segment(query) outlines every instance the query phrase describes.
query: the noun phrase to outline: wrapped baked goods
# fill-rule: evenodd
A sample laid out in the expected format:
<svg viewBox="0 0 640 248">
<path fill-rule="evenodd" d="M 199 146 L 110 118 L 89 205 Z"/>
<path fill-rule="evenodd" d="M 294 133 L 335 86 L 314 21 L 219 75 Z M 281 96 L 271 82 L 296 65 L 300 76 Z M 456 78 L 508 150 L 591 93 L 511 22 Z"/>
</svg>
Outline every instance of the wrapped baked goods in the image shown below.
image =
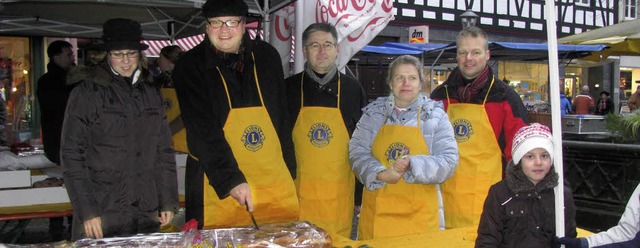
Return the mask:
<svg viewBox="0 0 640 248">
<path fill-rule="evenodd" d="M 260 229 L 248 228 L 216 229 L 217 236 L 228 235 L 224 232 L 233 231 L 232 247 L 243 248 L 270 248 L 275 247 L 298 248 L 330 248 L 332 243 L 330 236 L 323 230 L 308 222 L 304 221 L 296 221 L 298 222 L 269 224 L 260 225 Z M 218 240 L 219 247 L 226 247 L 221 245 L 222 240 Z M 228 242 L 223 243 L 229 247 Z"/>
<path fill-rule="evenodd" d="M 332 241 L 329 235 L 325 231 L 310 223 L 305 221 L 298 221 L 289 223 L 265 224 L 261 225 L 259 230 L 252 227 L 240 228 L 228 228 L 205 230 L 199 230 L 193 227 L 193 223 L 189 222 L 183 226 L 183 231 L 178 233 L 158 233 L 143 235 L 139 235 L 128 237 L 122 237 L 98 239 L 85 239 L 74 242 L 74 247 L 170 247 L 233 248 L 328 248 L 332 247 Z"/>
</svg>

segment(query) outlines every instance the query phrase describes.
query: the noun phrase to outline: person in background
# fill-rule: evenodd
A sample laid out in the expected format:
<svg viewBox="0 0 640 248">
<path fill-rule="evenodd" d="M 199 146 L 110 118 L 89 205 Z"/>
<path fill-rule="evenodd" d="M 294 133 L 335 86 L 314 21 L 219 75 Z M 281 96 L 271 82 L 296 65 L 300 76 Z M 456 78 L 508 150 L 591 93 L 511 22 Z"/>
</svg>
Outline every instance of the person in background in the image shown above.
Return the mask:
<svg viewBox="0 0 640 248">
<path fill-rule="evenodd" d="M 581 89 L 581 91 L 573 100 L 573 108 L 575 112 L 573 112 L 577 115 L 579 115 L 594 114 L 595 110 L 595 102 L 593 98 L 589 95 L 590 90 L 588 85 L 584 85 Z"/>
<path fill-rule="evenodd" d="M 106 55 L 106 51 L 103 51 L 99 49 L 100 43 L 95 43 L 97 44 L 92 44 L 87 48 L 86 52 L 86 56 L 89 59 L 85 61 L 85 66 L 96 66 L 100 64 L 105 61 Z"/>
<path fill-rule="evenodd" d="M 571 101 L 567 98 L 565 94 L 561 92 L 560 95 L 560 104 L 561 116 L 564 116 L 571 113 L 572 111 Z"/>
<path fill-rule="evenodd" d="M 296 164 L 288 113 L 285 79 L 279 55 L 274 47 L 263 41 L 250 39 L 246 29 L 247 4 L 242 0 L 208 0 L 202 7 L 202 13 L 207 22 L 205 39 L 197 46 L 183 54 L 176 64 L 173 77 L 182 117 L 187 131 L 187 142 L 190 153 L 187 163 L 185 184 L 186 202 L 186 220 L 196 219 L 200 227 L 210 228 L 244 226 L 251 225 L 251 219 L 246 211 L 253 212 L 258 223 L 268 223 L 294 221 L 298 219 L 299 207 L 293 180 L 296 174 Z"/>
<path fill-rule="evenodd" d="M 602 91 L 600 94 L 600 100 L 599 98 L 596 104 L 596 114 L 601 115 L 606 115 L 610 113 L 613 113 L 614 106 L 612 101 L 609 97 L 610 94 L 606 91 Z"/>
<path fill-rule="evenodd" d="M 50 61 L 47 65 L 47 73 L 38 79 L 36 93 L 41 111 L 41 120 L 42 140 L 46 157 L 52 162 L 59 165 L 60 163 L 60 146 L 61 134 L 65 111 L 69 96 L 75 84 L 68 85 L 66 79 L 67 74 L 71 68 L 75 65 L 75 59 L 72 44 L 66 41 L 58 40 L 48 44 L 47 53 Z"/>
<path fill-rule="evenodd" d="M 453 177 L 442 185 L 446 228 L 453 228 L 477 225 L 481 214 L 484 200 L 490 186 L 502 179 L 507 163 L 511 158 L 511 150 L 513 137 L 517 131 L 528 123 L 528 113 L 519 95 L 507 84 L 500 80 L 487 64 L 490 57 L 486 32 L 476 27 L 464 28 L 457 36 L 457 67 L 444 83 L 434 90 L 431 96 L 434 100 L 442 100 L 455 131 L 455 135 L 460 151 L 460 162 Z"/>
<path fill-rule="evenodd" d="M 50 43 L 47 49 L 47 53 L 49 60 L 47 67 L 47 73 L 38 79 L 37 84 L 36 94 L 40 108 L 41 128 L 42 143 L 47 159 L 60 166 L 60 147 L 62 127 L 67 103 L 70 94 L 75 84 L 67 84 L 66 77 L 68 72 L 75 64 L 75 58 L 72 44 L 66 41 L 61 40 L 57 40 Z M 64 239 L 64 217 L 55 217 L 50 219 L 50 225 L 49 229 L 53 240 L 55 241 Z M 70 225 L 72 220 L 71 216 L 68 220 Z"/>
<path fill-rule="evenodd" d="M 628 201 L 625 210 L 620 219 L 617 225 L 612 227 L 605 231 L 593 234 L 585 238 L 563 237 L 558 239 L 558 243 L 565 245 L 565 248 L 587 248 L 591 247 L 606 248 L 625 248 L 640 247 L 640 183 L 635 189 Z"/>
<path fill-rule="evenodd" d="M 337 32 L 333 25 L 326 23 L 317 23 L 309 25 L 302 34 L 303 52 L 306 60 L 304 71 L 287 78 L 287 94 L 291 116 L 291 123 L 295 123 L 292 135 L 296 153 L 297 167 L 296 185 L 300 209 L 300 219 L 307 220 L 330 232 L 349 237 L 353 220 L 355 177 L 350 169 L 348 153 L 348 142 L 362 113 L 361 109 L 366 105 L 366 96 L 360 84 L 356 79 L 339 72 L 335 62 L 338 55 Z"/>
<path fill-rule="evenodd" d="M 156 78 L 155 80 L 159 87 L 161 87 L 161 91 L 165 105 L 165 110 L 167 115 L 167 119 L 172 136 L 172 141 L 173 147 L 176 152 L 189 153 L 187 146 L 186 136 L 186 132 L 182 118 L 180 114 L 180 109 L 179 104 L 171 75 L 176 63 L 183 52 L 179 46 L 175 45 L 171 45 L 162 48 L 160 52 L 160 56 L 157 61 L 158 66 L 161 72 Z"/>
<path fill-rule="evenodd" d="M 366 188 L 363 193 L 362 208 L 358 225 L 358 239 L 363 240 L 377 238 L 398 236 L 436 231 L 444 227 L 444 218 L 441 214 L 442 205 L 439 184 L 451 177 L 456 169 L 459 157 L 452 126 L 441 102 L 429 99 L 427 95 L 421 93 L 425 83 L 422 64 L 417 58 L 407 55 L 399 57 L 390 64 L 387 80 L 391 92 L 391 96 L 379 98 L 366 107 L 349 143 L 349 157 L 353 171 Z"/>
<path fill-rule="evenodd" d="M 142 51 L 149 47 L 141 43 L 142 31 L 139 23 L 129 19 L 115 18 L 103 23 L 103 41 L 102 50 L 107 51 L 107 61 L 97 66 L 80 68 L 70 72 L 68 82 L 79 82 L 70 95 L 67 107 L 62 131 L 61 160 L 64 170 L 64 182 L 74 210 L 72 239 L 113 237 L 158 232 L 161 226 L 170 223 L 178 206 L 177 180 L 175 159 L 160 90 L 154 86 Z"/>
<path fill-rule="evenodd" d="M 635 92 L 628 98 L 627 103 L 630 110 L 630 111 L 634 111 L 638 109 L 638 107 L 640 104 L 640 85 L 638 85 Z"/>
<path fill-rule="evenodd" d="M 530 248 L 552 247 L 555 237 L 555 196 L 554 189 L 558 184 L 558 176 L 554 169 L 553 162 L 553 143 L 551 131 L 548 127 L 537 123 L 521 128 L 514 137 L 512 152 L 513 159 L 507 167 L 505 178 L 491 187 L 486 199 L 478 228 L 478 236 L 475 242 L 475 247 L 507 247 Z M 576 211 L 570 187 L 564 186 L 565 232 L 568 237 L 577 237 L 575 217 Z"/>
</svg>

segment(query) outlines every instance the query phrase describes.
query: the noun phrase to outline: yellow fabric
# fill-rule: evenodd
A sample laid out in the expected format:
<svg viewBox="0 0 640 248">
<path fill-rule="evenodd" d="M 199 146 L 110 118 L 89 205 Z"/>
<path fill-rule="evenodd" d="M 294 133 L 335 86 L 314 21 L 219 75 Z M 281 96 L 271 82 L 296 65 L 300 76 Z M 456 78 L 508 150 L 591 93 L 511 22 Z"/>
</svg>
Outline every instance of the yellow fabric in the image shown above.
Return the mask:
<svg viewBox="0 0 640 248">
<path fill-rule="evenodd" d="M 298 219 L 299 209 L 294 183 L 284 161 L 278 136 L 264 104 L 257 76 L 256 68 L 254 66 L 254 77 L 263 106 L 240 108 L 232 107 L 225 79 L 220 71 L 219 72 L 226 91 L 230 109 L 224 128 L 225 138 L 230 146 L 238 165 L 251 189 L 255 217 L 258 224 L 294 221 Z M 211 228 L 248 226 L 252 224 L 249 214 L 244 207 L 239 205 L 237 201 L 230 196 L 221 201 L 213 188 L 209 186 L 209 180 L 205 175 L 204 186 L 204 228 Z"/>
<path fill-rule="evenodd" d="M 170 123 L 177 121 L 182 121 L 177 119 L 182 117 L 181 116 L 176 93 L 174 88 L 162 88 L 161 91 L 163 98 L 167 118 L 167 122 Z M 174 150 L 179 152 L 188 153 L 186 138 L 186 130 L 184 127 L 179 130 L 172 130 L 172 141 Z"/>
<path fill-rule="evenodd" d="M 456 228 L 468 226 L 477 226 L 483 210 L 483 205 L 490 186 L 501 180 L 502 172 L 501 150 L 496 140 L 494 132 L 483 104 L 449 103 L 447 112 L 454 129 L 454 133 L 459 149 L 459 163 L 453 176 L 442 184 L 443 199 L 444 203 L 445 224 L 446 228 Z M 493 80 L 489 89 L 488 95 L 493 85 Z"/>
<path fill-rule="evenodd" d="M 309 221 L 328 231 L 337 233 L 346 236 L 350 235 L 353 215 L 355 178 L 351 170 L 348 157 L 348 148 L 349 136 L 339 108 L 310 106 L 304 106 L 303 82 L 301 82 L 301 108 L 292 133 L 293 141 L 295 146 L 297 165 L 297 176 L 295 181 L 300 207 L 300 219 Z M 338 79 L 338 101 L 336 106 L 340 106 L 340 79 Z"/>
<path fill-rule="evenodd" d="M 408 184 L 402 178 L 397 184 L 387 184 L 382 188 L 372 191 L 365 189 L 363 193 L 362 207 L 358 227 L 358 239 L 363 240 L 399 236 L 434 231 L 438 231 L 438 203 L 436 186 L 431 184 Z M 404 148 L 409 146 L 411 155 L 429 155 L 429 150 L 423 138 L 420 127 L 420 121 L 417 127 L 385 124 L 380 129 L 372 144 L 372 155 L 387 168 L 400 157 Z M 417 115 L 420 116 L 420 110 Z"/>
</svg>

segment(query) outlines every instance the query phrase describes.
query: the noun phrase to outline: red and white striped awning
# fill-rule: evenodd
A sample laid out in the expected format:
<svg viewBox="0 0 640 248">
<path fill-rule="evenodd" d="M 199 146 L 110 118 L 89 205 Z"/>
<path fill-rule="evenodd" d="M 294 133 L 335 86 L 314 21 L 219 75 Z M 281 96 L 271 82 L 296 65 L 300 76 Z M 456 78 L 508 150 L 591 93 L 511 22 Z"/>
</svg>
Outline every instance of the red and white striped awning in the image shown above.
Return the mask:
<svg viewBox="0 0 640 248">
<path fill-rule="evenodd" d="M 144 53 L 147 57 L 159 57 L 160 51 L 163 47 L 171 45 L 177 45 L 181 47 L 183 51 L 189 50 L 199 44 L 204 38 L 204 34 L 187 37 L 175 40 L 174 44 L 173 44 L 168 40 L 144 40 L 141 42 L 150 46 Z M 251 39 L 255 39 L 257 33 L 257 29 L 247 29 Z M 264 40 L 263 32 L 260 29 L 260 37 Z"/>
</svg>

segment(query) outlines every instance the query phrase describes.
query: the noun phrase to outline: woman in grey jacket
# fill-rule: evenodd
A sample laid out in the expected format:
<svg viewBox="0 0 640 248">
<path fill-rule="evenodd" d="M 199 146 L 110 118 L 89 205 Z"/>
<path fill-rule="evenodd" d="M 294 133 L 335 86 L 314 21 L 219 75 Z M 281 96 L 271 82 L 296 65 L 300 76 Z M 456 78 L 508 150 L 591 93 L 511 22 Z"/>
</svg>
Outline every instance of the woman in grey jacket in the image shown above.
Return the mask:
<svg viewBox="0 0 640 248">
<path fill-rule="evenodd" d="M 438 185 L 453 175 L 458 161 L 458 150 L 451 124 L 441 102 L 434 101 L 421 93 L 425 82 L 421 62 L 413 56 L 401 56 L 391 63 L 387 79 L 391 92 L 390 97 L 380 98 L 365 107 L 363 115 L 358 123 L 349 144 L 349 156 L 353 171 L 366 188 L 363 193 L 362 209 L 360 215 L 358 235 L 361 240 L 374 238 L 398 236 L 428 232 L 444 226 L 441 195 Z"/>
</svg>

